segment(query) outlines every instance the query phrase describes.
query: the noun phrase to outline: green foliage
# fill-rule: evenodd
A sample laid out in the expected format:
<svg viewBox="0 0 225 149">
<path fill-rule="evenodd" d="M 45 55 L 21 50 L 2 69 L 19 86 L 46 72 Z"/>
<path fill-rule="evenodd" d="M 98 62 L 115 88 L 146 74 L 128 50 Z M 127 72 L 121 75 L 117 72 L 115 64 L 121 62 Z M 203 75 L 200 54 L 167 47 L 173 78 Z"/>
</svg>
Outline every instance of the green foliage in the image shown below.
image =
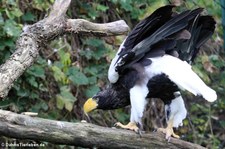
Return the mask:
<svg viewBox="0 0 225 149">
<path fill-rule="evenodd" d="M 77 100 L 76 97 L 74 97 L 71 93 L 69 88 L 67 87 L 69 86 L 62 86 L 60 89 L 60 94 L 56 95 L 56 98 L 57 108 L 61 110 L 65 107 L 65 109 L 66 109 L 70 112 L 72 111 L 74 102 Z"/>
<path fill-rule="evenodd" d="M 29 111 L 34 112 L 38 112 L 40 117 L 70 121 L 79 121 L 84 118 L 82 112 L 82 105 L 86 99 L 94 95 L 102 88 L 107 87 L 107 71 L 110 63 L 124 37 L 124 36 L 100 38 L 77 35 L 72 36 L 68 35 L 60 38 L 50 43 L 50 48 L 45 51 L 40 51 L 40 56 L 33 66 L 28 69 L 15 83 L 6 100 L 0 102 L 0 107 L 9 110 L 19 112 Z M 198 7 L 206 8 L 206 11 L 214 17 L 218 23 L 216 32 L 210 44 L 202 49 L 202 52 L 195 62 L 193 68 L 196 73 L 210 86 L 216 90 L 218 94 L 218 101 L 209 105 L 201 99 L 197 99 L 189 94 L 185 96 L 187 107 L 189 112 L 190 118 L 185 120 L 182 134 L 187 134 L 182 138 L 208 147 L 209 148 L 216 148 L 224 141 L 220 138 L 224 135 L 225 125 L 224 115 L 225 107 L 225 59 L 221 50 L 221 38 L 222 34 L 221 15 L 221 11 L 220 7 L 216 1 L 195 0 L 186 1 L 178 9 L 183 10 L 187 8 L 192 9 Z M 68 11 L 68 16 L 72 18 L 80 18 L 99 23 L 105 22 L 109 22 L 121 19 L 125 20 L 131 28 L 142 19 L 147 16 L 159 7 L 169 3 L 167 0 L 108 0 L 110 1 L 96 0 L 92 1 L 86 0 L 80 1 L 76 0 L 72 0 L 72 5 Z M 15 43 L 22 31 L 23 24 L 32 24 L 44 18 L 54 0 L 32 0 L 34 1 L 0 0 L 0 65 L 12 54 L 15 49 Z M 90 119 L 95 119 L 94 123 L 111 126 L 118 120 L 126 124 L 129 120 L 129 112 L 125 109 L 118 109 L 118 110 L 103 112 L 93 112 Z M 144 124 L 153 123 L 156 118 L 153 113 L 157 111 L 157 107 L 153 106 L 151 112 L 153 119 L 147 118 Z M 164 112 L 160 110 L 159 118 L 163 119 Z"/>
<path fill-rule="evenodd" d="M 81 85 L 86 85 L 90 82 L 87 81 L 89 81 L 87 77 L 80 71 L 79 70 L 78 68 L 73 67 L 69 69 L 68 72 L 69 79 L 73 82 L 73 84 L 78 86 Z"/>
</svg>

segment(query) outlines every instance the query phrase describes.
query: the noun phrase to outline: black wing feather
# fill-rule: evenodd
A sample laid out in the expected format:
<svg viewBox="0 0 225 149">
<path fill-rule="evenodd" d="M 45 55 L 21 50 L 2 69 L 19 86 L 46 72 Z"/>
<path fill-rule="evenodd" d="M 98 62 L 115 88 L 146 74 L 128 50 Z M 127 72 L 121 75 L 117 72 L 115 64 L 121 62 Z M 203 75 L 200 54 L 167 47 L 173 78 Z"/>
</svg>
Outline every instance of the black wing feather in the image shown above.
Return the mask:
<svg viewBox="0 0 225 149">
<path fill-rule="evenodd" d="M 152 14 L 137 24 L 134 28 L 129 34 L 124 44 L 123 43 L 124 48 L 119 54 L 119 55 L 123 55 L 132 49 L 136 45 L 141 41 L 147 37 L 153 32 L 156 30 L 166 22 L 171 19 L 172 15 L 172 8 L 175 6 L 171 5 L 167 5 L 167 6 L 162 7 L 153 12 Z"/>
<path fill-rule="evenodd" d="M 148 37 L 144 39 L 134 46 L 132 50 L 128 49 L 122 51 L 119 55 L 118 61 L 122 62 L 117 65 L 117 71 L 120 72 L 129 67 L 133 64 L 144 58 L 148 58 L 146 56 L 152 55 L 150 54 L 146 54 L 154 51 L 152 50 L 160 52 L 158 53 L 164 55 L 166 52 L 166 50 L 170 50 L 172 49 L 174 45 L 169 42 L 164 42 L 164 43 L 163 47 L 167 47 L 167 49 L 165 48 L 158 48 L 158 50 L 155 50 L 154 45 L 164 41 L 164 40 L 168 40 L 173 35 L 177 33 L 178 34 L 179 33 L 188 26 L 189 22 L 202 12 L 203 8 L 198 8 L 192 11 L 188 10 L 174 16 L 160 27 L 159 27 L 153 32 L 148 34 Z M 160 55 L 154 54 L 158 56 Z M 172 39 L 175 40 L 177 39 Z"/>
<path fill-rule="evenodd" d="M 169 54 L 173 56 L 177 57 L 188 62 L 192 62 L 196 56 L 199 50 L 200 46 L 206 42 L 212 35 L 215 29 L 215 23 L 214 19 L 210 16 L 200 16 L 200 14 L 203 10 L 202 8 L 198 8 L 191 11 L 189 10 L 183 12 L 179 14 L 172 12 L 172 8 L 175 6 L 169 5 L 158 9 L 151 15 L 139 23 L 137 25 L 131 32 L 128 36 L 123 45 L 123 47 L 115 64 L 117 73 L 118 71 L 120 75 L 127 69 L 131 68 L 135 63 L 139 63 L 144 66 L 151 64 L 151 60 L 146 60 L 149 58 L 161 56 L 165 54 Z"/>
<path fill-rule="evenodd" d="M 199 51 L 200 47 L 211 37 L 215 29 L 215 25 L 216 23 L 214 19 L 210 16 L 199 16 L 188 26 L 190 26 L 189 29 L 188 29 L 191 34 L 191 38 L 187 40 L 180 40 L 177 45 L 176 50 L 179 54 L 179 58 L 190 63 L 193 62 L 196 56 Z"/>
<path fill-rule="evenodd" d="M 177 32 L 178 32 L 183 29 L 188 25 L 189 21 L 198 15 L 204 9 L 199 8 L 192 11 L 189 11 L 189 10 L 177 15 L 170 20 L 165 24 L 162 26 L 155 32 L 150 36 L 142 41 L 131 50 L 137 54 L 134 55 L 138 55 L 140 53 L 145 53 L 150 51 L 148 50 L 151 50 L 150 46 L 164 39 Z"/>
</svg>

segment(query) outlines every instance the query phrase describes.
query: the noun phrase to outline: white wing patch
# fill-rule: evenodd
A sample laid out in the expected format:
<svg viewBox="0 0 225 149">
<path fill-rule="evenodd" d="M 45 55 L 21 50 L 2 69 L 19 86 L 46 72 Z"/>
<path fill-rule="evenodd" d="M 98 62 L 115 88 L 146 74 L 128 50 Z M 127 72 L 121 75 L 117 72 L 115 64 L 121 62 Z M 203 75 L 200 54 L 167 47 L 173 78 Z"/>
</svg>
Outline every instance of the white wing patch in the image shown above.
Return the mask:
<svg viewBox="0 0 225 149">
<path fill-rule="evenodd" d="M 116 83 L 119 78 L 119 76 L 118 72 L 115 71 L 116 65 L 116 63 L 119 57 L 119 55 L 118 55 L 120 52 L 124 47 L 124 45 L 123 47 L 125 40 L 126 42 L 126 38 L 125 38 L 122 44 L 121 44 L 119 49 L 116 55 L 113 59 L 110 65 L 108 72 L 108 78 L 111 84 L 112 83 Z"/>
<path fill-rule="evenodd" d="M 204 99 L 205 99 L 210 102 L 212 102 L 216 100 L 217 99 L 217 95 L 215 91 L 208 87 L 198 76 L 191 68 L 191 66 L 186 62 L 174 57 L 169 55 L 166 55 L 162 57 L 153 58 L 149 58 L 152 60 L 152 64 L 146 67 L 146 70 L 149 75 L 150 78 L 158 74 L 165 73 L 170 79 L 172 81 L 176 84 L 179 88 L 187 90 L 195 95 L 202 95 Z"/>
</svg>

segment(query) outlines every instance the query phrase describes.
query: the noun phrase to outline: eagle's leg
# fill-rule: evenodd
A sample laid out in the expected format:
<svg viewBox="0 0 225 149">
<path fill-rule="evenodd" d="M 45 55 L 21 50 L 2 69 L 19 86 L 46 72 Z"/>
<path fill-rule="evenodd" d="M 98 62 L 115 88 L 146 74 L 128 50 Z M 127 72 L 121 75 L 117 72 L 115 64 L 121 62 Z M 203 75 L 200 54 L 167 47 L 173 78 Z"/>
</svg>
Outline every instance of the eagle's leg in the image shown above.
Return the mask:
<svg viewBox="0 0 225 149">
<path fill-rule="evenodd" d="M 118 122 L 114 125 L 121 128 L 130 130 L 134 131 L 138 133 L 139 131 L 139 129 L 136 123 L 134 122 L 130 122 L 126 125 L 121 124 L 123 123 Z"/>
<path fill-rule="evenodd" d="M 131 107 L 131 111 L 130 122 L 126 125 L 124 125 L 119 122 L 115 124 L 117 126 L 126 129 L 132 130 L 141 135 L 142 125 L 142 119 L 141 121 L 143 114 L 147 101 L 146 103 L 146 97 L 148 93 L 148 87 L 147 89 L 146 84 L 138 84 L 140 85 L 135 85 L 134 87 L 130 89 L 130 93 Z"/>
<path fill-rule="evenodd" d="M 179 128 L 178 127 L 183 125 L 182 121 L 186 118 L 187 112 L 184 103 L 183 99 L 180 94 L 180 92 L 175 92 L 174 95 L 175 95 L 175 99 L 172 100 L 171 103 L 165 105 L 165 111 L 167 123 L 167 127 L 165 128 L 160 128 L 157 130 L 166 134 L 166 139 L 169 139 L 171 136 L 175 138 L 181 138 L 173 132 L 173 127 Z"/>
<path fill-rule="evenodd" d="M 171 136 L 175 138 L 181 138 L 176 134 L 174 133 L 173 128 L 173 119 L 169 120 L 167 124 L 169 125 L 165 128 L 158 128 L 157 131 L 161 132 L 165 134 L 166 134 L 166 139 L 169 139 Z"/>
</svg>

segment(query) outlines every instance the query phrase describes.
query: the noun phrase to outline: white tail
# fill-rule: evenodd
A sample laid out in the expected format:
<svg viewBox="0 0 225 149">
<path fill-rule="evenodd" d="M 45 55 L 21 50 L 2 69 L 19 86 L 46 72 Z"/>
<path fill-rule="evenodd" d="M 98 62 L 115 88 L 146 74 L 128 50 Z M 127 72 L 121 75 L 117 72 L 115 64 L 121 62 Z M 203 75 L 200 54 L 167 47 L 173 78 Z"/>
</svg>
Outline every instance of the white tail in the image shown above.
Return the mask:
<svg viewBox="0 0 225 149">
<path fill-rule="evenodd" d="M 182 89 L 187 90 L 195 95 L 199 95 L 203 96 L 203 98 L 210 102 L 212 102 L 216 100 L 217 99 L 217 95 L 215 91 L 206 85 L 194 71 L 192 70 L 190 65 L 186 62 L 180 60 L 180 59 L 167 55 L 164 56 L 159 58 L 153 58 L 151 59 L 153 62 L 150 67 L 152 67 L 150 69 L 155 71 L 158 73 L 165 73 L 171 80 L 172 81 Z"/>
<path fill-rule="evenodd" d="M 206 86 L 207 87 L 203 90 L 205 91 L 202 91 L 202 94 L 203 98 L 210 102 L 212 102 L 216 100 L 217 99 L 217 95 L 215 91 L 212 89 Z"/>
</svg>

